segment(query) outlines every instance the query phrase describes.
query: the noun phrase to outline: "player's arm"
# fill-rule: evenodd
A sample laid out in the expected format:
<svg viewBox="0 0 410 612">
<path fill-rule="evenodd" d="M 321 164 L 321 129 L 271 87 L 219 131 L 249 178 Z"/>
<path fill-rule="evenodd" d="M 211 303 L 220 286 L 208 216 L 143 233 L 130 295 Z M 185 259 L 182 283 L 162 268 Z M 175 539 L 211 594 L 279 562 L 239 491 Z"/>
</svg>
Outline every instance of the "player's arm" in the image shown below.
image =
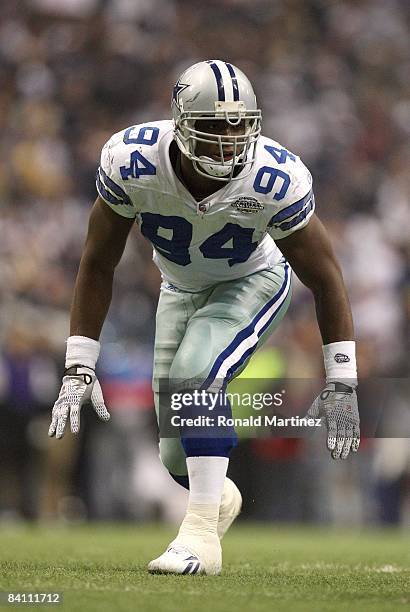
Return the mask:
<svg viewBox="0 0 410 612">
<path fill-rule="evenodd" d="M 85 403 L 90 402 L 99 417 L 103 420 L 108 421 L 110 416 L 104 402 L 101 388 L 95 373 L 95 368 L 100 350 L 99 336 L 111 301 L 114 271 L 122 256 L 130 230 L 135 220 L 120 215 L 113 211 L 99 196 L 93 206 L 90 217 L 87 237 L 81 260 L 76 282 L 71 312 L 70 336 L 67 341 L 67 346 L 64 377 L 59 396 L 53 407 L 49 435 L 61 438 L 64 434 L 67 421 L 69 416 L 72 433 L 78 433 L 80 426 L 80 410 Z"/>
<path fill-rule="evenodd" d="M 98 340 L 111 300 L 114 271 L 122 256 L 130 230 L 134 223 L 134 219 L 123 217 L 114 212 L 101 198 L 97 197 L 90 215 L 87 238 L 83 251 L 75 286 L 71 312 L 70 336 L 84 336 L 91 339 Z"/>
<path fill-rule="evenodd" d="M 327 231 L 317 216 L 313 215 L 306 226 L 287 237 L 276 241 L 278 246 L 296 274 L 303 284 L 311 290 L 314 296 L 318 323 L 324 345 L 336 342 L 353 340 L 354 336 L 352 316 L 349 302 L 340 267 L 335 257 Z"/>
<path fill-rule="evenodd" d="M 306 226 L 284 238 L 277 241 L 280 249 L 303 284 L 311 290 L 314 296 L 318 323 L 323 341 L 323 351 L 327 385 L 313 403 L 308 413 L 310 417 L 325 416 L 328 431 L 327 444 L 333 458 L 347 458 L 351 449 L 357 452 L 360 442 L 359 419 L 356 394 L 357 378 L 354 334 L 351 310 L 340 267 L 335 257 L 327 231 L 314 213 Z"/>
</svg>

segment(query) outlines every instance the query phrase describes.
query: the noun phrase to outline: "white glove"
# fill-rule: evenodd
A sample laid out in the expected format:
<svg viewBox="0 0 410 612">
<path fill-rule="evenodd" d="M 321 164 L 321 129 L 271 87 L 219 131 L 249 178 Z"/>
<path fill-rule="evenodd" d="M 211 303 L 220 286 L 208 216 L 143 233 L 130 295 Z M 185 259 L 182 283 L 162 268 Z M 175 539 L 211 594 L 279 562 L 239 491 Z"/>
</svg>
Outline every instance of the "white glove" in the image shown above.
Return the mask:
<svg viewBox="0 0 410 612">
<path fill-rule="evenodd" d="M 327 446 L 330 451 L 333 459 L 341 458 L 346 460 L 350 451 L 357 452 L 360 442 L 360 420 L 359 416 L 356 391 L 354 387 L 341 382 L 329 382 L 313 403 L 307 414 L 308 418 L 325 417 L 328 435 L 327 438 Z"/>
<path fill-rule="evenodd" d="M 63 437 L 69 413 L 70 419 L 71 430 L 73 434 L 78 433 L 80 426 L 80 413 L 82 406 L 89 401 L 101 420 L 108 421 L 111 417 L 105 405 L 100 384 L 96 377 L 95 371 L 90 367 L 78 365 L 74 365 L 65 370 L 63 381 L 59 396 L 52 410 L 52 419 L 48 433 L 51 438 L 54 434 L 58 440 Z"/>
</svg>

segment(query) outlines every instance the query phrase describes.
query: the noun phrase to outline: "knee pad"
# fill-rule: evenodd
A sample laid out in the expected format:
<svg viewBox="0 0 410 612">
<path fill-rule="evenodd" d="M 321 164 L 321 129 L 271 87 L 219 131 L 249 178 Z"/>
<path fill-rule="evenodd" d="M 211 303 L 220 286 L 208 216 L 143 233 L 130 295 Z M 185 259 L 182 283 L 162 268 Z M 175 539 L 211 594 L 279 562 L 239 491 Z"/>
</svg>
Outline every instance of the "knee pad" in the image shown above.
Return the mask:
<svg viewBox="0 0 410 612">
<path fill-rule="evenodd" d="M 180 388 L 186 383 L 188 387 L 197 383 L 200 385 L 207 378 L 208 363 L 201 363 L 201 360 L 195 360 L 189 357 L 190 356 L 182 352 L 176 355 L 169 371 L 169 379 L 171 388 L 175 387 Z"/>
</svg>

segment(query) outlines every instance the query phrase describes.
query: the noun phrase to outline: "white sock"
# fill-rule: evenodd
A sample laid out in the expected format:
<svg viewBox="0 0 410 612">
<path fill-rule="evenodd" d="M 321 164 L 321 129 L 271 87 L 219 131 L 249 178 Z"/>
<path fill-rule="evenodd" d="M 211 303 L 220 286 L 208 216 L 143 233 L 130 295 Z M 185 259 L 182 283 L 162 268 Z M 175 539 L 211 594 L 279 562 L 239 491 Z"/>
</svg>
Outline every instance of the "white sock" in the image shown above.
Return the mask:
<svg viewBox="0 0 410 612">
<path fill-rule="evenodd" d="M 189 503 L 200 504 L 213 504 L 220 505 L 225 479 L 229 461 L 228 457 L 204 456 L 198 457 L 187 457 L 186 461 L 187 465 L 189 480 Z"/>
<path fill-rule="evenodd" d="M 199 457 L 188 457 L 186 460 L 188 470 L 190 491 L 189 495 L 187 512 L 179 531 L 179 535 L 204 535 L 210 532 L 216 534 L 219 515 L 219 511 L 229 459 L 225 457 L 205 456 Z"/>
</svg>

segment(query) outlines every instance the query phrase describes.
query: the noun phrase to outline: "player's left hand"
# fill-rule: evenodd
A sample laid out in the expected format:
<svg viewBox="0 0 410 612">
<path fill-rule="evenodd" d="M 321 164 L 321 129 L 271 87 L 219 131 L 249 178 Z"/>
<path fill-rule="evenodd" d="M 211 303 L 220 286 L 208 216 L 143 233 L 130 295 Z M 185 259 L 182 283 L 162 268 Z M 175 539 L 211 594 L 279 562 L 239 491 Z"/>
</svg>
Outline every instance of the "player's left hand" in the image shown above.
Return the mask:
<svg viewBox="0 0 410 612">
<path fill-rule="evenodd" d="M 346 460 L 350 451 L 357 452 L 360 442 L 360 420 L 357 401 L 357 397 L 355 388 L 344 383 L 340 382 L 329 382 L 313 403 L 307 414 L 308 417 L 325 417 L 327 429 L 327 445 L 333 459 L 341 458 Z"/>
</svg>

